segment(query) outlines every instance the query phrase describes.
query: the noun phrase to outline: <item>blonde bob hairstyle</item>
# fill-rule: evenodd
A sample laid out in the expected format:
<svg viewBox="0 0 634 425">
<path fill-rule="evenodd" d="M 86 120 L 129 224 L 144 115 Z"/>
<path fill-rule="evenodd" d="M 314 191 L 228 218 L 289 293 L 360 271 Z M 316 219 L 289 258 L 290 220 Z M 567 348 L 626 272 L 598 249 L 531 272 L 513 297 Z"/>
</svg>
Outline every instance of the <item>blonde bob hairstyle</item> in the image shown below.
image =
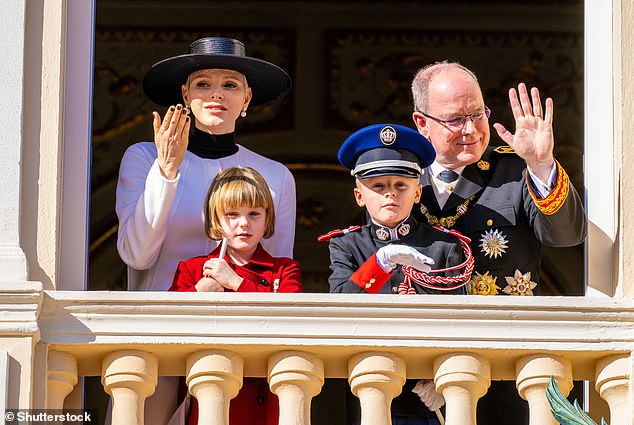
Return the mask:
<svg viewBox="0 0 634 425">
<path fill-rule="evenodd" d="M 208 191 L 205 203 L 205 226 L 208 236 L 213 240 L 221 240 L 223 236 L 221 221 L 221 217 L 230 209 L 242 207 L 265 209 L 265 229 L 263 237 L 268 238 L 274 234 L 275 216 L 273 200 L 268 185 L 262 176 L 254 169 L 247 167 L 232 167 L 221 171 L 213 180 Z"/>
</svg>

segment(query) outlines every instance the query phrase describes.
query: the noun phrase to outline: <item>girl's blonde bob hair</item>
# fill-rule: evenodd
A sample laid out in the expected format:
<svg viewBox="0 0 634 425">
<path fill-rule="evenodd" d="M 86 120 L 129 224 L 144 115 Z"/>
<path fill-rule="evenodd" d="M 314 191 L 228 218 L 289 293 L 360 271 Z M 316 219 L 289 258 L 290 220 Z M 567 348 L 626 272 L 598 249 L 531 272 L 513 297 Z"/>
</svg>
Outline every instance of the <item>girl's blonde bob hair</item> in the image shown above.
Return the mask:
<svg viewBox="0 0 634 425">
<path fill-rule="evenodd" d="M 268 185 L 262 176 L 254 169 L 247 167 L 232 167 L 221 171 L 213 180 L 207 194 L 205 204 L 205 226 L 208 236 L 213 240 L 221 240 L 223 236 L 220 218 L 230 209 L 241 207 L 256 208 L 264 208 L 266 216 L 265 221 L 265 229 L 263 237 L 268 238 L 274 234 L 275 216 L 273 200 Z"/>
</svg>

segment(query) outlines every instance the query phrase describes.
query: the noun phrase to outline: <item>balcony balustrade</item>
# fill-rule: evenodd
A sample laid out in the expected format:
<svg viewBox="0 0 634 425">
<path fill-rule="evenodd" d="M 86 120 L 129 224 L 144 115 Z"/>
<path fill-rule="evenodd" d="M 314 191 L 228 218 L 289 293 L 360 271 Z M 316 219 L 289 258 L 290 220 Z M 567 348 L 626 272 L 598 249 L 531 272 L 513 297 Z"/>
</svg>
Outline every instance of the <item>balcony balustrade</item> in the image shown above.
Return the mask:
<svg viewBox="0 0 634 425">
<path fill-rule="evenodd" d="M 390 424 L 390 401 L 399 394 L 406 378 L 431 378 L 446 400 L 445 417 L 447 425 L 470 425 L 476 423 L 475 408 L 493 380 L 515 380 L 519 394 L 530 404 L 530 425 L 556 424 L 545 396 L 545 388 L 551 375 L 565 395 L 571 390 L 573 380 L 595 381 L 598 394 L 609 404 L 612 425 L 633 424 L 632 372 L 634 340 L 634 299 L 566 297 L 544 297 L 410 296 L 334 294 L 229 294 L 43 291 L 41 302 L 28 304 L 39 314 L 22 318 L 36 325 L 38 344 L 47 354 L 45 407 L 62 409 L 65 398 L 81 376 L 100 376 L 104 387 L 113 399 L 113 424 L 143 424 L 144 401 L 153 393 L 158 376 L 185 376 L 189 390 L 200 402 L 200 424 L 227 425 L 229 404 L 240 388 L 244 377 L 267 377 L 271 389 L 280 400 L 280 425 L 310 425 L 311 400 L 320 393 L 325 378 L 346 378 L 362 406 L 362 425 Z"/>
</svg>

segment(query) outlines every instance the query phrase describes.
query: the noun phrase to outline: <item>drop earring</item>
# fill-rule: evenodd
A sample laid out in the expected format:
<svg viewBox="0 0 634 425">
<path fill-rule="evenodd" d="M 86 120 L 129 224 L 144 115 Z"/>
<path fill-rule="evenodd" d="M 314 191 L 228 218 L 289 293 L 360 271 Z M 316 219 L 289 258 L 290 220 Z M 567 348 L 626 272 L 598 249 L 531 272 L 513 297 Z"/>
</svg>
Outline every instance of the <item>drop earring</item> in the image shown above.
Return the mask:
<svg viewBox="0 0 634 425">
<path fill-rule="evenodd" d="M 242 110 L 240 114 L 241 117 L 243 118 L 247 116 L 246 109 L 244 110 Z"/>
</svg>

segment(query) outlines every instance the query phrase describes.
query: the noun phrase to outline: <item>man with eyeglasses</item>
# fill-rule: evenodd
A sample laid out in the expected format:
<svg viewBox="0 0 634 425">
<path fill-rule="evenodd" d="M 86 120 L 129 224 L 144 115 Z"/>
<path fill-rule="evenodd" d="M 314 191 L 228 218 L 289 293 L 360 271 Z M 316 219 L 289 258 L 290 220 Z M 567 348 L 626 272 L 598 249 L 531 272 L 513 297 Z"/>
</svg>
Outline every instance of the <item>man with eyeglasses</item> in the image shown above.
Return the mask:
<svg viewBox="0 0 634 425">
<path fill-rule="evenodd" d="M 586 236 L 587 222 L 582 202 L 563 168 L 553 157 L 553 99 L 546 99 L 544 110 L 537 88 L 531 88 L 530 95 L 524 83 L 509 90 L 509 98 L 516 125 L 515 134 L 496 122 L 493 127 L 507 146 L 491 147 L 489 119 L 491 112 L 486 105 L 476 76 L 464 66 L 450 62 L 440 62 L 420 69 L 412 82 L 414 105 L 413 119 L 420 133 L 431 142 L 436 152 L 436 160 L 421 177 L 423 191 L 420 204 L 414 206 L 413 213 L 418 220 L 434 225 L 455 229 L 469 237 L 475 260 L 475 267 L 468 291 L 473 294 L 497 294 L 527 295 L 540 294 L 538 286 L 542 244 L 558 247 L 574 246 L 583 242 Z M 524 425 L 528 423 L 528 404 L 520 399 L 513 381 L 497 381 L 480 401 L 478 409 L 478 425 Z"/>
</svg>

